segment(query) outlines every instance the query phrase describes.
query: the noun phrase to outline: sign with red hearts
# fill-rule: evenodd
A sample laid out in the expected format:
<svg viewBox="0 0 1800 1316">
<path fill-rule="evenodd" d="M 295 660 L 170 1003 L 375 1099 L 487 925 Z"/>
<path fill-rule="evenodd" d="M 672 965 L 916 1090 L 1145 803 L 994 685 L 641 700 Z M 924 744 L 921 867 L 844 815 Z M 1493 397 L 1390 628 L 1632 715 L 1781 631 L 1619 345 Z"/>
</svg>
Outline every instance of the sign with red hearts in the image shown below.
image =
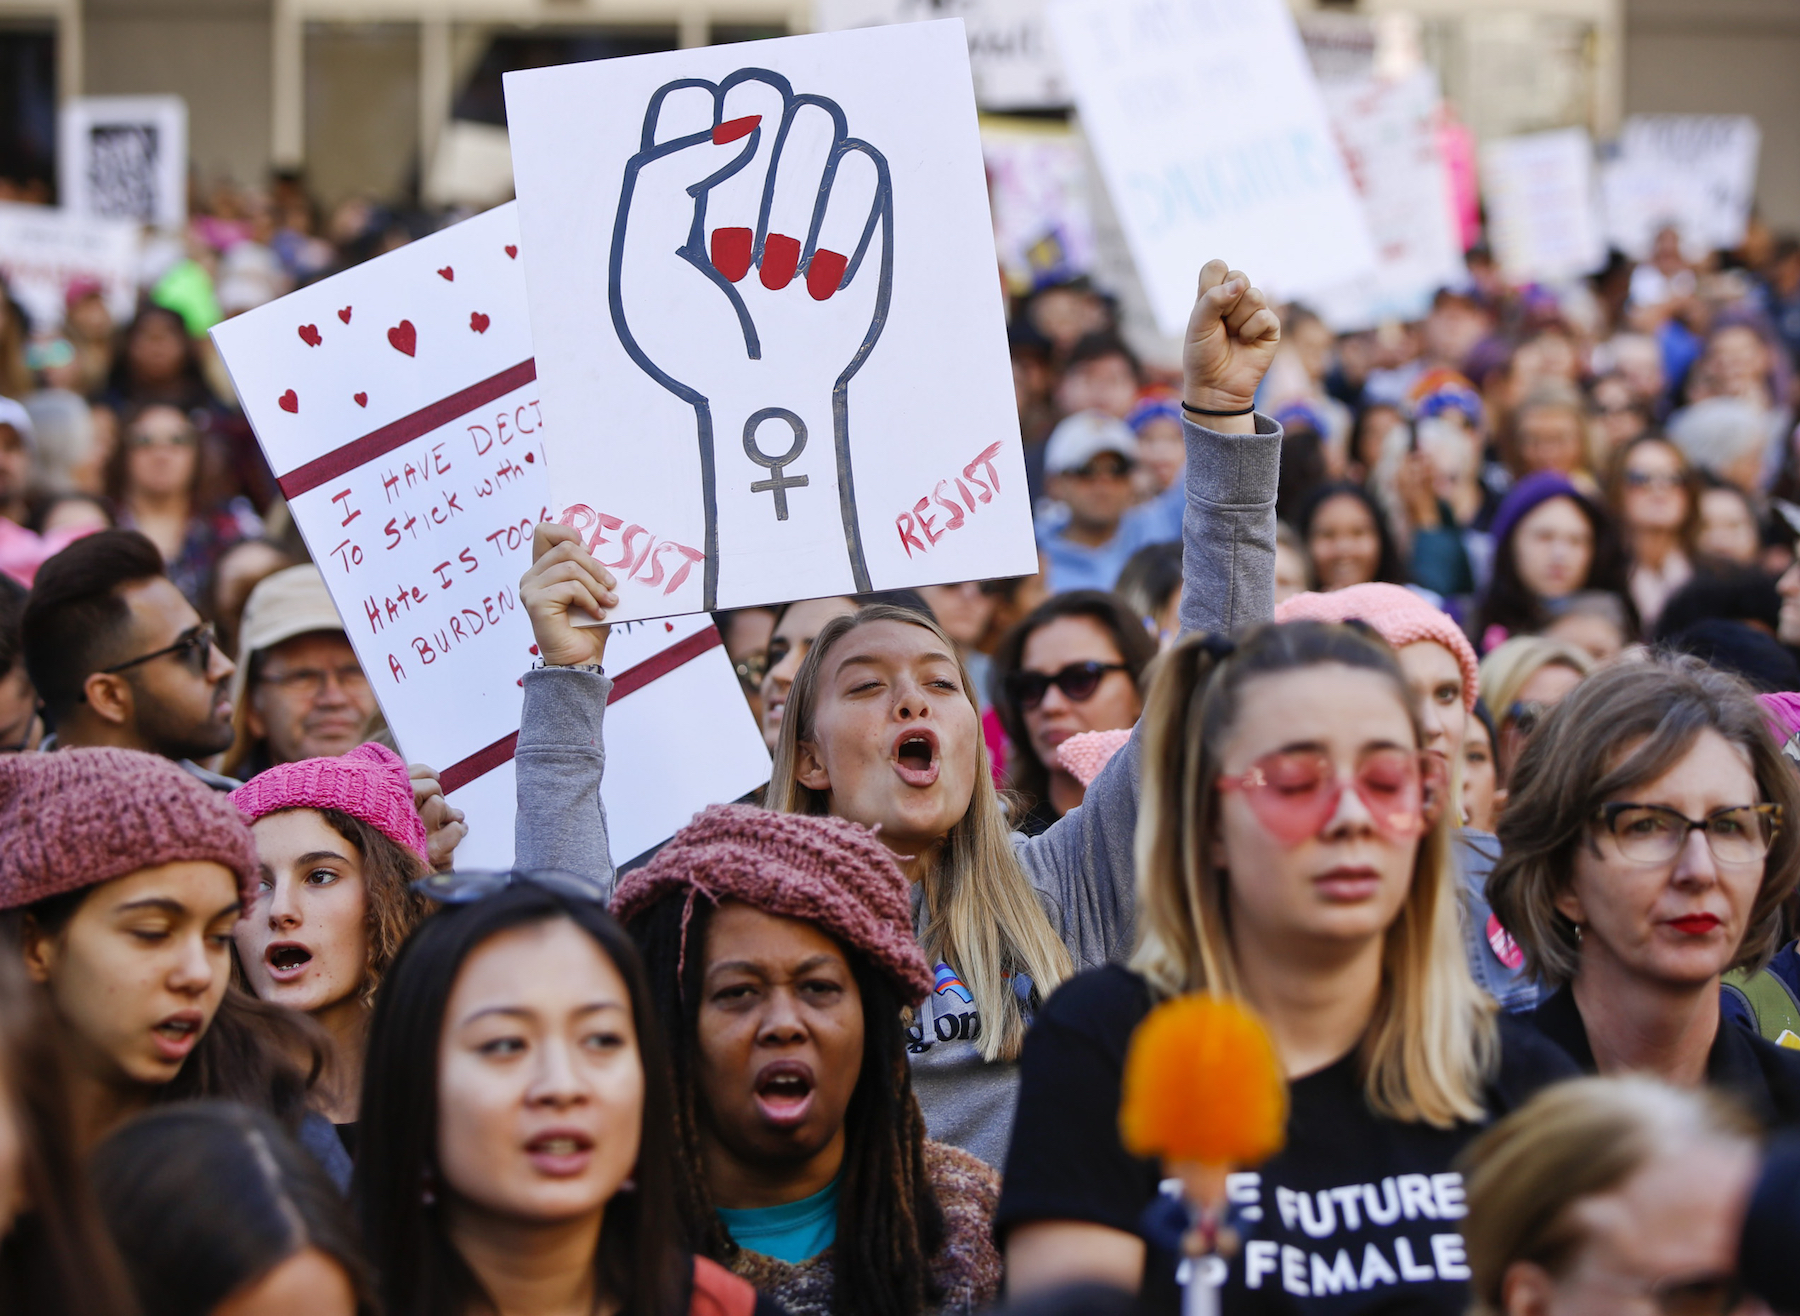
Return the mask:
<svg viewBox="0 0 1800 1316">
<path fill-rule="evenodd" d="M 537 385 L 515 208 L 508 204 L 219 325 L 213 338 L 404 755 L 437 768 L 450 800 L 468 816 L 470 831 L 457 856 L 464 866 L 510 866 L 513 846 L 514 789 L 511 762 L 533 637 L 517 594 L 536 523 L 552 511 L 544 444 L 547 431 Z M 609 715 L 607 803 L 620 862 L 658 844 L 707 803 L 735 799 L 767 779 L 769 759 L 711 621 L 703 615 L 673 625 L 616 629 L 607 649 L 617 709 Z"/>
<path fill-rule="evenodd" d="M 507 73 L 504 81 L 529 299 L 546 407 L 586 423 L 550 433 L 545 453 L 556 470 L 557 518 L 573 526 L 620 581 L 619 619 L 1036 572 L 1037 563 L 966 38 L 955 20 L 819 34 Z"/>
</svg>

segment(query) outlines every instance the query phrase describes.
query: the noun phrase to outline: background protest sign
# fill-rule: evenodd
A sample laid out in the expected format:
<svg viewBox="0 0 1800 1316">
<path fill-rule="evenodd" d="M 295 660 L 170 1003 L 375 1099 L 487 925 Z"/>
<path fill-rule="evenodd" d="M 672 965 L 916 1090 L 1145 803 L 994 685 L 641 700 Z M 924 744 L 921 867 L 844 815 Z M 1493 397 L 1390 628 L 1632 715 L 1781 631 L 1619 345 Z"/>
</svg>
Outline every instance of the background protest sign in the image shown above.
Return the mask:
<svg viewBox="0 0 1800 1316">
<path fill-rule="evenodd" d="M 1325 84 L 1321 89 L 1352 178 L 1362 200 L 1376 250 L 1376 272 L 1358 281 L 1314 295 L 1310 300 L 1335 331 L 1346 332 L 1371 327 L 1384 320 L 1412 321 L 1424 317 L 1437 290 L 1466 280 L 1451 184 L 1440 146 L 1440 99 L 1434 73 L 1423 68 L 1397 82 L 1375 79 Z"/>
<path fill-rule="evenodd" d="M 403 753 L 438 768 L 448 796 L 470 819 L 458 863 L 506 867 L 512 859 L 514 799 L 511 763 L 521 709 L 520 676 L 533 662 L 531 627 L 518 599 L 518 580 L 530 561 L 533 527 L 548 514 L 549 488 L 515 207 L 509 204 L 239 316 L 212 331 L 238 392 Z M 705 804 L 735 798 L 768 778 L 768 756 L 709 617 L 614 631 L 606 656 L 618 715 L 609 720 L 606 800 L 620 860 L 656 844 Z"/>
<path fill-rule="evenodd" d="M 1493 248 L 1505 275 L 1514 282 L 1559 282 L 1582 276 L 1599 268 L 1606 260 L 1606 242 L 1600 226 L 1593 175 L 1591 142 L 1584 128 L 1568 128 L 1487 142 L 1481 152 L 1481 169 Z"/>
<path fill-rule="evenodd" d="M 1692 254 L 1737 247 L 1743 240 L 1754 195 L 1761 139 L 1757 121 L 1745 115 L 1634 115 L 1627 119 L 1616 146 L 1600 172 L 1608 240 L 1634 259 L 1647 259 L 1656 233 L 1670 223 L 1678 229 L 1685 249 Z"/>
<path fill-rule="evenodd" d="M 1090 206 L 1088 156 L 1078 135 L 1066 126 L 1021 118 L 989 118 L 981 122 L 981 140 L 988 174 L 995 240 L 1002 268 L 1013 291 L 1027 294 L 1035 287 L 1091 273 L 1096 259 L 1096 231 Z"/>
<path fill-rule="evenodd" d="M 130 221 L 91 219 L 50 207 L 0 203 L 0 280 L 24 308 L 35 329 L 54 330 L 63 324 L 68 286 L 87 279 L 97 284 L 116 324 L 128 323 L 136 308 L 140 226 Z"/>
<path fill-rule="evenodd" d="M 990 217 L 962 24 L 953 21 L 856 30 L 509 73 L 505 81 L 532 320 L 560 513 L 619 580 L 622 620 L 913 585 L 1029 574 L 1037 568 Z"/>
<path fill-rule="evenodd" d="M 72 98 L 59 110 L 58 179 L 62 205 L 75 214 L 99 218 L 127 219 L 178 232 L 186 223 L 187 155 L 187 110 L 185 100 L 176 96 Z"/>
<path fill-rule="evenodd" d="M 1044 20 L 1045 0 L 814 0 L 814 29 L 822 32 L 936 19 L 960 18 L 964 22 L 977 103 L 984 109 L 999 110 L 1062 108 L 1070 104 L 1067 83 Z"/>
<path fill-rule="evenodd" d="M 1180 334 L 1192 309 L 1199 267 L 1212 257 L 1224 258 L 1278 298 L 1306 297 L 1372 274 L 1376 258 L 1369 231 L 1284 0 L 1195 0 L 1177 7 L 1153 0 L 1053 0 L 1050 21 L 1074 88 L 1081 116 L 1162 332 Z"/>
</svg>

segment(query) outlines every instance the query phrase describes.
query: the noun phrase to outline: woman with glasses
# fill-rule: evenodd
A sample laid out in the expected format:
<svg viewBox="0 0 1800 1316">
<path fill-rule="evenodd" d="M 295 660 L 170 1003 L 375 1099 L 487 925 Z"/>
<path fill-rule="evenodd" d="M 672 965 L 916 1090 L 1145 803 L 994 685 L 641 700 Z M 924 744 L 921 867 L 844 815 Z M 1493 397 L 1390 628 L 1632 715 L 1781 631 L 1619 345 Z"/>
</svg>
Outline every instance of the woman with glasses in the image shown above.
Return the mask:
<svg viewBox="0 0 1800 1316">
<path fill-rule="evenodd" d="M 1367 629 L 1302 620 L 1248 630 L 1236 643 L 1213 635 L 1186 637 L 1158 666 L 1144 719 L 1136 945 L 1128 961 L 1083 972 L 1048 1001 L 1025 1041 L 1019 1105 L 996 1225 L 1014 1296 L 1084 1279 L 1137 1291 L 1143 1310 L 1178 1311 L 1177 1251 L 1154 1225 L 1163 1168 L 1126 1152 L 1117 1123 L 1126 1052 L 1133 1030 L 1157 1002 L 1188 991 L 1231 994 L 1250 1004 L 1266 1022 L 1290 1085 L 1285 1148 L 1256 1172 L 1232 1175 L 1229 1190 L 1241 1244 L 1226 1261 L 1222 1309 L 1346 1313 L 1381 1309 L 1460 1314 L 1468 1301 L 1454 1158 L 1481 1126 L 1573 1067 L 1532 1030 L 1503 1016 L 1471 978 L 1464 953 L 1445 779 L 1426 746 L 1416 700 L 1394 651 Z"/>
<path fill-rule="evenodd" d="M 1474 1301 L 1471 1316 L 1657 1316 L 1749 1316 L 1769 1309 L 1745 1297 L 1736 1278 L 1740 1228 L 1758 1169 L 1757 1129 L 1738 1107 L 1710 1093 L 1676 1089 L 1643 1076 L 1566 1082 L 1543 1093 L 1480 1137 L 1466 1156 L 1468 1213 L 1464 1228 Z"/>
<path fill-rule="evenodd" d="M 1496 761 L 1497 787 L 1502 804 L 1520 749 L 1548 712 L 1595 669 L 1592 659 L 1573 644 L 1543 636 L 1522 636 L 1507 641 L 1490 652 L 1481 662 L 1479 670 L 1479 695 L 1496 720 Z"/>
<path fill-rule="evenodd" d="M 1693 576 L 1692 562 L 1699 519 L 1699 484 L 1682 451 L 1660 435 L 1648 434 L 1632 440 L 1615 453 L 1607 492 L 1609 506 L 1620 527 L 1632 562 L 1628 578 L 1629 592 L 1646 632 L 1651 631 L 1667 599 Z"/>
<path fill-rule="evenodd" d="M 687 1251 L 679 1215 L 668 1061 L 638 954 L 590 885 L 559 874 L 450 874 L 419 883 L 444 909 L 425 920 L 396 960 L 373 1012 L 362 1100 L 362 1148 L 352 1195 L 387 1316 L 560 1316 L 574 1312 L 638 1316 L 772 1313 L 743 1280 Z"/>
<path fill-rule="evenodd" d="M 875 605 L 824 622 L 786 695 L 767 805 L 783 812 L 829 814 L 876 827 L 914 886 L 913 927 L 934 970 L 936 987 L 914 1018 L 913 1079 L 930 1135 L 995 1164 L 1004 1154 L 1017 1085 L 1016 1059 L 1030 1018 L 1075 963 L 1100 964 L 1129 947 L 1132 927 L 1132 834 L 1137 815 L 1136 749 L 1119 754 L 1088 788 L 1083 807 L 1032 839 L 1010 833 L 992 782 L 975 694 L 948 634 L 921 612 Z M 1203 272 L 1186 348 L 1185 405 L 1215 430 L 1190 422 L 1182 621 L 1185 629 L 1228 628 L 1265 618 L 1272 607 L 1274 504 L 1280 428 L 1253 414 L 1253 398 L 1279 338 L 1279 322 L 1247 278 L 1214 261 Z M 527 673 L 517 763 L 519 856 L 527 863 L 587 871 L 610 883 L 612 866 L 597 792 L 603 764 L 602 719 L 610 684 L 598 670 L 605 634 L 571 623 L 617 606 L 613 578 L 585 552 L 570 527 L 539 525 L 535 563 L 520 585 L 546 669 Z"/>
<path fill-rule="evenodd" d="M 210 598 L 213 572 L 224 552 L 243 540 L 262 536 L 263 526 L 246 498 L 220 499 L 209 491 L 210 455 L 203 451 L 203 437 L 188 413 L 166 403 L 148 403 L 126 413 L 121 428 L 121 440 L 106 468 L 106 493 L 117 510 L 117 525 L 144 533 L 161 552 L 167 574 L 194 606 L 204 608 Z"/>
<path fill-rule="evenodd" d="M 1781 907 L 1800 881 L 1800 784 L 1768 733 L 1760 706 L 1743 683 L 1685 657 L 1618 666 L 1595 674 L 1569 694 L 1525 743 L 1498 831 L 1503 852 L 1487 887 L 1496 913 L 1524 952 L 1527 970 L 1555 991 L 1530 1018 L 1587 1073 L 1645 1072 L 1681 1087 L 1712 1083 L 1730 1092 L 1764 1124 L 1800 1124 L 1800 1057 L 1721 1018 L 1721 976 L 1731 969 L 1759 969 L 1777 949 L 1782 930 Z"/>
<path fill-rule="evenodd" d="M 1056 748 L 1071 736 L 1089 731 L 1130 730 L 1143 710 L 1139 683 L 1158 646 L 1143 624 L 1114 594 L 1089 589 L 1054 595 L 1010 631 L 996 649 L 992 697 L 1008 740 L 1007 784 L 1021 796 L 1022 814 L 1015 825 L 1027 835 L 1037 835 L 1081 803 L 1086 788 L 1057 762 Z"/>
<path fill-rule="evenodd" d="M 252 828 L 259 866 L 255 897 L 234 929 L 238 974 L 257 998 L 307 1014 L 329 1034 L 332 1045 L 313 1097 L 315 1107 L 330 1119 L 353 1156 L 369 1014 L 383 977 L 427 906 L 409 885 L 430 872 L 427 831 L 416 809 L 407 766 L 393 751 L 369 742 L 339 757 L 314 758 L 271 768 L 231 793 L 230 799 Z"/>
</svg>

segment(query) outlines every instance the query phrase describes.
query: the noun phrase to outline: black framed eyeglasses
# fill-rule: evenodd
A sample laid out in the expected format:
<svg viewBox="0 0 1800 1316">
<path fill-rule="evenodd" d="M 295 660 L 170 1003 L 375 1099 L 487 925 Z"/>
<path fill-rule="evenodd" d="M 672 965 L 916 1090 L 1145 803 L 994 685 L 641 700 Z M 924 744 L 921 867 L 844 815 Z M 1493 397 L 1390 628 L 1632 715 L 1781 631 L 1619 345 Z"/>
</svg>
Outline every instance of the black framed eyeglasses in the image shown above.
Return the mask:
<svg viewBox="0 0 1800 1316">
<path fill-rule="evenodd" d="M 216 627 L 212 622 L 205 622 L 185 633 L 171 645 L 100 670 L 102 674 L 117 674 L 164 656 L 174 656 L 197 675 L 204 675 L 210 665 L 211 655 L 216 643 Z"/>
<path fill-rule="evenodd" d="M 1052 685 L 1060 690 L 1066 698 L 1078 703 L 1084 702 L 1094 695 L 1106 674 L 1116 671 L 1130 671 L 1124 663 L 1103 663 L 1091 661 L 1068 664 L 1054 674 L 1025 670 L 1008 674 L 1005 680 L 1005 690 L 1023 709 L 1034 710 L 1040 706 Z"/>
<path fill-rule="evenodd" d="M 1664 863 L 1676 858 L 1692 831 L 1701 831 L 1715 860 L 1727 864 L 1759 863 L 1765 858 L 1784 821 L 1782 806 L 1773 802 L 1720 808 L 1697 821 L 1668 806 L 1613 801 L 1596 810 L 1596 820 L 1613 835 L 1623 857 L 1646 863 Z"/>
<path fill-rule="evenodd" d="M 515 886 L 533 886 L 557 896 L 605 905 L 606 894 L 598 883 L 569 873 L 552 870 L 511 870 L 495 872 L 455 872 L 430 874 L 409 884 L 414 892 L 445 905 L 465 905 L 475 903 Z"/>
</svg>

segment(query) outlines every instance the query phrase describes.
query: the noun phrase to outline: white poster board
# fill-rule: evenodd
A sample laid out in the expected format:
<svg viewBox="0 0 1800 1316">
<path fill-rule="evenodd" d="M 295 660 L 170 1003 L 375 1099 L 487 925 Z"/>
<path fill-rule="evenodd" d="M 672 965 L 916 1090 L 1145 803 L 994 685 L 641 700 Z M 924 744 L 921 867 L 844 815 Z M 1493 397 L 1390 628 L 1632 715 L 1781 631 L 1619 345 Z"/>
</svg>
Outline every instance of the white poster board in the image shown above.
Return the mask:
<svg viewBox="0 0 1800 1316">
<path fill-rule="evenodd" d="M 1608 240 L 1634 259 L 1647 259 L 1656 233 L 1666 225 L 1675 225 L 1689 254 L 1696 258 L 1713 250 L 1735 248 L 1743 240 L 1754 196 L 1760 146 L 1760 130 L 1755 118 L 1738 115 L 1634 115 L 1628 118 L 1612 155 L 1601 168 Z"/>
<path fill-rule="evenodd" d="M 73 282 L 96 282 L 116 324 L 129 322 L 136 308 L 140 226 L 128 221 L 90 219 L 56 208 L 0 202 L 0 277 L 13 297 L 23 306 L 35 330 L 49 332 L 62 326 L 68 289 Z"/>
<path fill-rule="evenodd" d="M 530 562 L 533 526 L 547 517 L 551 498 L 515 208 L 509 204 L 280 299 L 216 327 L 212 336 L 405 757 L 437 767 L 449 800 L 468 815 L 470 833 L 457 855 L 462 867 L 507 867 L 513 854 L 514 789 L 511 763 L 522 703 L 520 677 L 533 661 L 532 632 L 518 597 L 518 580 Z M 614 678 L 604 790 L 615 856 L 622 861 L 662 841 L 705 804 L 734 799 L 768 779 L 769 758 L 710 618 L 703 615 L 614 630 L 606 665 Z"/>
<path fill-rule="evenodd" d="M 1585 129 L 1569 128 L 1491 141 L 1481 149 L 1481 172 L 1490 239 L 1502 269 L 1511 282 L 1559 282 L 1589 274 L 1604 265 L 1607 250 L 1599 216 L 1592 162 L 1592 144 Z"/>
<path fill-rule="evenodd" d="M 814 29 L 826 31 L 959 17 L 964 22 L 977 103 L 985 110 L 1064 108 L 1070 100 L 1066 79 L 1049 36 L 1044 17 L 1045 0 L 814 0 Z"/>
<path fill-rule="evenodd" d="M 66 102 L 59 111 L 58 182 L 61 204 L 75 214 L 99 218 L 128 219 L 174 232 L 186 224 L 187 154 L 187 106 L 180 96 L 144 96 L 140 97 L 76 97 Z"/>
<path fill-rule="evenodd" d="M 1371 274 L 1376 256 L 1362 210 L 1330 128 L 1319 91 L 1285 0 L 1197 0 L 1178 6 L 1155 0 L 1052 0 L 1050 22 L 1076 93 L 1082 124 L 1093 146 L 1161 330 L 1181 334 L 1192 309 L 1199 267 L 1213 257 L 1225 259 L 1279 299 L 1304 298 Z"/>
<path fill-rule="evenodd" d="M 620 619 L 1035 572 L 1036 562 L 994 244 L 962 25 L 954 21 L 846 31 L 509 73 L 505 81 L 532 320 L 560 512 L 620 580 Z"/>
<path fill-rule="evenodd" d="M 1386 320 L 1412 321 L 1423 317 L 1438 289 L 1460 283 L 1467 278 L 1456 221 L 1450 180 L 1440 148 L 1439 119 L 1441 104 L 1434 73 L 1423 68 L 1403 80 L 1324 84 L 1323 92 L 1349 171 L 1363 201 L 1378 260 L 1374 275 L 1315 296 L 1312 303 L 1335 331 L 1347 332 L 1368 328 Z"/>
</svg>

